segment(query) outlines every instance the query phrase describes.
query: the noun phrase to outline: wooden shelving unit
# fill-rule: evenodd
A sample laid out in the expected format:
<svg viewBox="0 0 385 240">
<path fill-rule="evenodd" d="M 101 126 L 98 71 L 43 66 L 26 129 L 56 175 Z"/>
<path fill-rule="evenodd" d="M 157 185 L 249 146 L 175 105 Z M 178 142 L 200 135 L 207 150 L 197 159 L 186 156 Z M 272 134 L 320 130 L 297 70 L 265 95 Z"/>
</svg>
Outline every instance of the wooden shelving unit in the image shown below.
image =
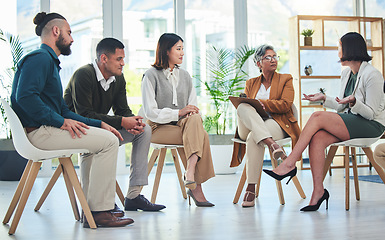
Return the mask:
<svg viewBox="0 0 385 240">
<path fill-rule="evenodd" d="M 328 81 L 337 80 L 341 76 L 335 74 L 331 75 L 319 75 L 321 74 L 307 76 L 304 74 L 301 56 L 306 51 L 313 51 L 318 53 L 324 51 L 335 51 L 337 56 L 338 45 L 339 38 L 348 32 L 358 32 L 366 39 L 370 38 L 371 43 L 368 50 L 373 58 L 370 63 L 384 75 L 384 60 L 383 37 L 383 18 L 340 16 L 325 16 L 303 15 L 297 15 L 289 19 L 289 35 L 290 45 L 289 49 L 290 71 L 293 77 L 293 81 L 296 97 L 294 103 L 298 106 L 300 127 L 303 128 L 309 115 L 304 116 L 303 110 L 314 109 L 314 111 L 320 111 L 325 110 L 322 105 L 303 105 L 301 100 L 302 94 L 302 85 L 307 81 L 315 81 L 313 80 Z M 305 28 L 311 28 L 314 30 L 312 46 L 304 46 L 300 32 Z M 335 35 L 334 45 L 328 43 L 326 33 Z M 339 26 L 339 31 L 335 30 L 336 26 Z M 340 64 L 336 62 L 335 64 Z"/>
</svg>

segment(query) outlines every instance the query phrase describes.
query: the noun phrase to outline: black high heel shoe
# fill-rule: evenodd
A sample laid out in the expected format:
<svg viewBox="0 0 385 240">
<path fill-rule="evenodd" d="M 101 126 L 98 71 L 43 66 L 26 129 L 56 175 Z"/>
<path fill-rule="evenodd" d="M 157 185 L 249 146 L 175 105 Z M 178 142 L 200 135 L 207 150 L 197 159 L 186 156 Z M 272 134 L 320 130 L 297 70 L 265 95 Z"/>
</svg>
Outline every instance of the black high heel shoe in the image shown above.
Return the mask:
<svg viewBox="0 0 385 240">
<path fill-rule="evenodd" d="M 324 200 L 326 200 L 326 209 L 328 209 L 328 201 L 330 196 L 329 192 L 325 189 L 324 188 L 324 193 L 320 199 L 318 200 L 317 204 L 313 205 L 309 205 L 304 207 L 299 210 L 301 211 L 317 211 Z"/>
<path fill-rule="evenodd" d="M 287 173 L 283 175 L 279 175 L 270 170 L 264 169 L 263 170 L 265 173 L 277 180 L 280 181 L 285 178 L 289 176 L 290 176 L 290 177 L 286 184 L 288 184 L 292 178 L 296 175 L 297 171 L 297 167 L 294 168 L 294 169 Z"/>
</svg>

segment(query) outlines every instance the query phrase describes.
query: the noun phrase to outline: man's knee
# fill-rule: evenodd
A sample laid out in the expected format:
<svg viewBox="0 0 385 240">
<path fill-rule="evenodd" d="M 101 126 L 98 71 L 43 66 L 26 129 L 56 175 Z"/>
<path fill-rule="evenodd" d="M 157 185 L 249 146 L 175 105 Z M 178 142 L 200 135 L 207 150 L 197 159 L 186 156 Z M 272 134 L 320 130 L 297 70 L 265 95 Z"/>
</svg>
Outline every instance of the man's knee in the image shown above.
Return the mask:
<svg viewBox="0 0 385 240">
<path fill-rule="evenodd" d="M 106 130 L 103 132 L 105 132 L 103 137 L 100 138 L 105 139 L 106 142 L 104 143 L 107 145 L 117 149 L 119 148 L 119 141 L 118 137 L 113 134 L 112 132 Z"/>
</svg>

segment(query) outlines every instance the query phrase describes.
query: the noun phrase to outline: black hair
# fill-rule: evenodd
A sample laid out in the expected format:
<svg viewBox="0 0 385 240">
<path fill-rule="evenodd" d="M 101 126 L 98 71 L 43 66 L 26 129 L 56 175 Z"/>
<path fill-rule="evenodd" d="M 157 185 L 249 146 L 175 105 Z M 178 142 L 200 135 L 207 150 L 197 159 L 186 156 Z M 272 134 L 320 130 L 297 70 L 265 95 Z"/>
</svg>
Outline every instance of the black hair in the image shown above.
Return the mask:
<svg viewBox="0 0 385 240">
<path fill-rule="evenodd" d="M 36 25 L 35 30 L 35 34 L 36 32 L 37 36 L 41 36 L 42 32 L 43 29 L 48 22 L 54 19 L 61 19 L 66 20 L 63 16 L 57 13 L 51 13 L 47 14 L 46 12 L 40 12 L 34 17 L 33 22 Z"/>
<path fill-rule="evenodd" d="M 114 38 L 104 38 L 98 43 L 96 49 L 97 59 L 100 59 L 100 57 L 102 54 L 106 54 L 107 56 L 110 54 L 114 54 L 117 48 L 118 49 L 124 49 L 124 46 L 122 42 Z"/>
<path fill-rule="evenodd" d="M 364 39 L 359 33 L 355 32 L 350 32 L 341 37 L 340 42 L 341 40 L 342 54 L 341 61 L 364 61 L 368 62 L 368 61 L 372 60 L 372 57 L 368 55 L 367 51 L 367 47 L 366 43 Z"/>
</svg>

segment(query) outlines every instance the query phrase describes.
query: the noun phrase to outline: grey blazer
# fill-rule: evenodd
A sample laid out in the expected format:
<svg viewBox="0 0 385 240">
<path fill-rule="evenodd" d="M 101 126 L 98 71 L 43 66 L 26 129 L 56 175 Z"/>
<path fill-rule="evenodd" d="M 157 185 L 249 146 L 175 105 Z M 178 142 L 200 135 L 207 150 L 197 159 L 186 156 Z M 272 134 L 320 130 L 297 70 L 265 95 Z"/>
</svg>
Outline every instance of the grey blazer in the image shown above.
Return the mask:
<svg viewBox="0 0 385 240">
<path fill-rule="evenodd" d="M 370 64 L 364 61 L 361 65 L 358 74 L 357 79 L 353 93 L 356 99 L 356 103 L 351 109 L 352 114 L 358 114 L 365 118 L 369 120 L 374 120 L 380 123 L 385 126 L 385 110 L 384 112 L 385 101 L 383 89 L 384 89 L 384 80 L 382 74 Z M 342 112 L 347 111 L 349 104 L 340 104 L 332 97 L 327 96 L 323 106 L 337 110 L 337 112 Z M 351 71 L 351 69 L 347 68 L 342 71 L 341 76 L 341 88 L 339 98 L 341 99 L 343 98 L 347 82 L 348 82 Z"/>
</svg>

